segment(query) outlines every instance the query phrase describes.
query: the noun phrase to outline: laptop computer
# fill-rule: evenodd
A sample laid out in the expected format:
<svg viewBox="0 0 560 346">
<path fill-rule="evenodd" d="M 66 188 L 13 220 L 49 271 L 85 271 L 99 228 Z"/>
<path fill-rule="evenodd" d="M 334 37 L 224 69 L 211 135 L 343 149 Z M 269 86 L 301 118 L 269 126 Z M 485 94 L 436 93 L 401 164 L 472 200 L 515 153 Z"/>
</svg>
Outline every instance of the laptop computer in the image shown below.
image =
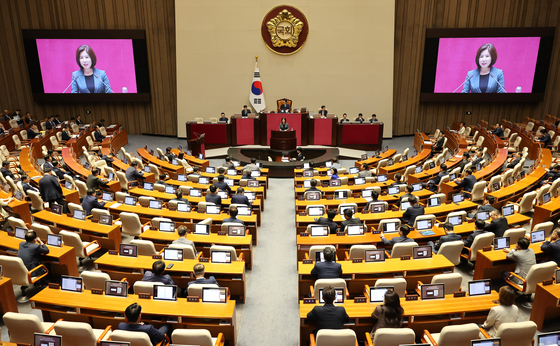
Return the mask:
<svg viewBox="0 0 560 346">
<path fill-rule="evenodd" d="M 441 204 L 441 199 L 438 197 L 432 197 L 428 199 L 428 206 L 431 207 L 440 206 Z"/>
<path fill-rule="evenodd" d="M 454 203 L 459 203 L 464 201 L 464 195 L 461 193 L 457 193 L 452 196 L 452 199 Z"/>
<path fill-rule="evenodd" d="M 417 259 L 432 258 L 432 247 L 430 246 L 415 246 L 417 247 L 413 247 L 413 259 Z"/>
<path fill-rule="evenodd" d="M 448 220 L 451 224 L 455 226 L 460 225 L 463 223 L 463 219 L 461 215 L 457 215 L 459 216 L 452 216 L 448 218 Z"/>
<path fill-rule="evenodd" d="M 221 211 L 219 206 L 213 205 L 207 205 L 206 208 L 206 214 L 220 214 Z"/>
<path fill-rule="evenodd" d="M 329 232 L 329 230 L 328 226 L 320 225 L 312 225 L 311 227 L 310 225 L 311 231 L 311 236 L 328 236 Z"/>
<path fill-rule="evenodd" d="M 81 220 L 81 221 L 85 221 L 86 217 L 86 212 L 85 210 L 75 209 L 73 215 L 74 219 Z"/>
<path fill-rule="evenodd" d="M 493 239 L 494 250 L 498 250 L 511 247 L 510 246 L 510 237 L 498 237 Z"/>
<path fill-rule="evenodd" d="M 369 298 L 370 296 L 370 303 L 383 303 L 384 301 L 385 294 L 390 290 L 394 290 L 394 286 L 379 286 L 377 287 L 370 287 Z"/>
<path fill-rule="evenodd" d="M 102 200 L 108 202 L 112 202 L 114 197 L 112 192 L 109 192 L 103 191 L 102 196 Z"/>
<path fill-rule="evenodd" d="M 362 225 L 348 225 L 346 228 L 347 233 L 349 236 L 358 235 L 363 235 L 364 233 L 364 226 Z"/>
<path fill-rule="evenodd" d="M 119 254 L 120 256 L 133 257 L 137 257 L 137 246 L 138 245 L 121 243 L 120 245 L 119 243 Z"/>
<path fill-rule="evenodd" d="M 75 277 L 63 275 L 61 277 L 61 290 L 65 291 L 81 293 L 83 290 L 83 283 L 82 278 L 78 277 Z"/>
<path fill-rule="evenodd" d="M 53 234 L 48 234 L 47 237 L 47 245 L 49 246 L 62 247 L 62 237 L 61 235 Z"/>
<path fill-rule="evenodd" d="M 388 190 L 388 194 L 391 195 L 396 195 L 400 193 L 400 188 L 398 187 L 389 187 Z"/>
<path fill-rule="evenodd" d="M 502 214 L 504 217 L 508 216 L 513 215 L 515 211 L 514 209 L 514 205 L 509 204 L 511 205 L 506 205 L 502 207 Z"/>
<path fill-rule="evenodd" d="M 334 187 L 341 186 L 341 180 L 339 179 L 331 179 L 333 180 L 329 180 L 329 185 L 330 187 Z"/>
<path fill-rule="evenodd" d="M 385 253 L 383 249 L 377 249 L 375 250 L 365 250 L 365 262 L 384 262 L 385 260 Z"/>
<path fill-rule="evenodd" d="M 126 205 L 135 206 L 137 202 L 137 198 L 132 196 L 125 196 L 124 203 Z"/>
<path fill-rule="evenodd" d="M 27 229 L 15 226 L 14 234 L 15 238 L 21 239 L 25 239 L 25 236 L 28 231 Z"/>
<path fill-rule="evenodd" d="M 383 224 L 383 232 L 386 233 L 395 233 L 399 231 L 399 222 L 388 222 Z"/>
<path fill-rule="evenodd" d="M 482 280 L 469 281 L 468 284 L 468 295 L 471 296 L 490 295 L 492 291 L 491 286 L 491 279 L 484 279 Z"/>
<path fill-rule="evenodd" d="M 38 333 L 34 333 L 34 345 L 37 346 L 61 346 L 62 344 L 62 337 L 63 336 Z"/>
<path fill-rule="evenodd" d="M 144 182 L 143 189 L 149 191 L 153 191 L 153 184 L 149 182 Z"/>
<path fill-rule="evenodd" d="M 183 202 L 179 202 L 181 203 L 177 203 L 177 211 L 182 212 L 190 212 L 191 210 L 191 205 Z"/>
<path fill-rule="evenodd" d="M 431 229 L 432 227 L 432 220 L 430 219 L 426 219 L 428 220 L 419 220 L 416 222 L 416 226 L 418 231 L 423 230 Z"/>
<path fill-rule="evenodd" d="M 125 281 L 112 280 L 109 280 L 105 281 L 105 295 L 109 296 L 120 297 L 127 297 L 128 293 L 128 283 Z"/>
<path fill-rule="evenodd" d="M 377 180 L 379 182 L 386 182 L 387 180 L 387 175 L 378 175 Z"/>
<path fill-rule="evenodd" d="M 154 285 L 153 288 L 153 300 L 175 301 L 177 300 L 177 286 L 175 285 Z"/>
<path fill-rule="evenodd" d="M 175 261 L 183 261 L 183 249 L 173 248 L 164 248 L 163 254 L 163 258 L 164 260 Z"/>
<path fill-rule="evenodd" d="M 348 191 L 335 191 L 335 198 L 336 200 L 341 199 L 347 199 L 348 197 Z"/>
<path fill-rule="evenodd" d="M 58 204 L 53 203 L 49 206 L 51 206 L 51 211 L 56 214 L 61 215 L 62 213 L 62 206 Z"/>
<path fill-rule="evenodd" d="M 471 340 L 471 346 L 501 346 L 501 339 L 499 338 L 493 338 L 491 339 L 485 339 Z"/>
<path fill-rule="evenodd" d="M 160 200 L 150 200 L 149 203 L 149 208 L 154 209 L 162 209 L 162 201 Z"/>
<path fill-rule="evenodd" d="M 101 341 L 100 344 L 100 346 L 129 346 L 131 345 L 130 342 L 126 342 L 112 341 Z"/>
<path fill-rule="evenodd" d="M 428 284 L 422 285 L 420 286 L 421 296 L 421 300 L 445 299 L 445 292 L 444 285 L 443 283 L 441 284 Z"/>
<path fill-rule="evenodd" d="M 545 234 L 545 230 L 539 230 L 531 232 L 531 243 L 537 243 L 544 242 L 546 237 Z"/>
<path fill-rule="evenodd" d="M 479 212 L 476 214 L 476 218 L 477 220 L 481 220 L 485 221 L 488 220 L 490 216 L 488 211 L 481 211 L 483 212 Z"/>
<path fill-rule="evenodd" d="M 413 191 L 421 191 L 423 188 L 421 184 L 417 183 L 413 184 L 412 183 Z"/>
<path fill-rule="evenodd" d="M 175 230 L 175 224 L 174 222 L 164 221 L 160 221 L 159 224 L 159 231 L 164 232 L 174 232 Z"/>
<path fill-rule="evenodd" d="M 195 234 L 202 235 L 209 235 L 210 231 L 210 226 L 206 224 L 195 224 L 193 233 Z"/>
<path fill-rule="evenodd" d="M 321 206 L 311 206 L 307 208 L 308 214 L 308 216 L 320 216 L 324 215 L 324 208 Z"/>
<path fill-rule="evenodd" d="M 100 214 L 99 217 L 99 224 L 101 225 L 105 225 L 112 226 L 113 222 L 113 216 L 111 215 Z"/>
<path fill-rule="evenodd" d="M 228 235 L 231 236 L 245 236 L 246 232 L 246 229 L 244 225 L 229 225 L 228 228 Z"/>
<path fill-rule="evenodd" d="M 202 302 L 207 303 L 226 303 L 227 301 L 227 287 L 221 287 L 217 288 L 213 287 L 203 287 L 202 290 Z"/>
<path fill-rule="evenodd" d="M 228 251 L 212 251 L 211 254 L 211 262 L 214 263 L 231 263 L 231 253 Z"/>
<path fill-rule="evenodd" d="M 310 191 L 306 193 L 306 200 L 317 200 L 321 199 L 321 193 L 318 191 Z"/>
</svg>

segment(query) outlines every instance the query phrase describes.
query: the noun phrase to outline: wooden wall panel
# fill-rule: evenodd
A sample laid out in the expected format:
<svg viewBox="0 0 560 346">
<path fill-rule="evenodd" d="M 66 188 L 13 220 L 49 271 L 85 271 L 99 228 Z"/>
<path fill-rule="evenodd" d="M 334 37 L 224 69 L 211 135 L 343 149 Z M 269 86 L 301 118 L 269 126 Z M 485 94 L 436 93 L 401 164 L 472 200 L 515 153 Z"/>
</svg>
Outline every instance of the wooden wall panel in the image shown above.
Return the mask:
<svg viewBox="0 0 560 346">
<path fill-rule="evenodd" d="M 560 115 L 560 1 L 555 0 L 396 0 L 395 43 L 393 136 L 413 134 L 416 129 L 431 133 L 437 128 L 443 129 L 454 121 L 463 120 L 469 124 L 476 124 L 481 118 L 495 124 L 503 118 L 519 121 L 528 116 L 540 119 L 545 114 Z M 424 50 L 425 32 L 427 28 L 473 28 L 496 27 L 548 27 L 556 27 L 556 36 L 544 101 L 539 103 L 420 103 L 419 98 Z M 473 112 L 470 116 L 465 115 L 467 111 Z"/>
<path fill-rule="evenodd" d="M 153 134 L 177 136 L 177 122 L 175 46 L 175 19 L 174 0 L 103 0 L 87 1 L 65 0 L 1 0 L 0 11 L 3 15 L 0 24 L 0 108 L 12 111 L 19 107 L 23 112 L 30 111 L 37 118 L 43 118 L 52 114 L 61 114 L 64 119 L 80 114 L 85 121 L 90 122 L 103 118 L 109 123 L 122 123 L 130 134 Z M 152 101 L 148 103 L 33 103 L 24 51 L 21 29 L 141 29 L 146 31 Z M 92 114 L 86 115 L 85 110 L 90 110 Z"/>
</svg>

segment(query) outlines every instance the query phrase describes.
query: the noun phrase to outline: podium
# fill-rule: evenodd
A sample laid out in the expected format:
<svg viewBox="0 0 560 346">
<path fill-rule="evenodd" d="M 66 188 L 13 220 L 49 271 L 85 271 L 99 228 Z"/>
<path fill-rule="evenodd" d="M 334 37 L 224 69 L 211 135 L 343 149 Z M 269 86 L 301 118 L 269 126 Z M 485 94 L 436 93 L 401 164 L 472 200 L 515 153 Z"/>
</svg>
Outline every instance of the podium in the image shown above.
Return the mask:
<svg viewBox="0 0 560 346">
<path fill-rule="evenodd" d="M 188 146 L 189 150 L 191 150 L 193 156 L 197 156 L 202 153 L 203 154 L 205 154 L 205 145 L 204 147 L 205 139 L 205 134 L 203 133 L 197 138 L 192 139 L 188 140 Z"/>
<path fill-rule="evenodd" d="M 296 150 L 297 145 L 296 131 L 292 130 L 293 131 L 285 131 L 271 130 L 270 146 L 271 150 L 285 151 Z"/>
</svg>

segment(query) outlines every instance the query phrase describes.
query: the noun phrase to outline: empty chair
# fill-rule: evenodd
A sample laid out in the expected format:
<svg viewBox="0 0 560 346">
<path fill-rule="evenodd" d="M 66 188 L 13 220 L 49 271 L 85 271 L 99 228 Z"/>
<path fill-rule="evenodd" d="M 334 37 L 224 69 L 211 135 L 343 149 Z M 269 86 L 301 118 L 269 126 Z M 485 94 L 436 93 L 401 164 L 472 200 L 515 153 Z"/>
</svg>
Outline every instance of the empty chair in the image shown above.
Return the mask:
<svg viewBox="0 0 560 346">
<path fill-rule="evenodd" d="M 104 209 L 93 208 L 91 211 L 92 213 L 92 218 L 98 220 L 99 220 L 100 217 L 98 216 L 103 215 L 110 215 L 110 213 L 108 210 Z"/>
<path fill-rule="evenodd" d="M 84 289 L 90 290 L 93 288 L 98 289 L 105 290 L 105 281 L 111 280 L 110 274 L 100 272 L 92 271 L 83 271 L 81 274 L 82 280 L 83 278 Z"/>
<path fill-rule="evenodd" d="M 529 346 L 533 345 L 533 338 L 537 330 L 537 326 L 535 322 L 531 321 L 525 321 L 521 322 L 513 322 L 505 323 L 501 324 L 494 338 L 501 338 L 501 346 Z"/>
<path fill-rule="evenodd" d="M 135 295 L 144 294 L 148 294 L 153 295 L 153 286 L 156 285 L 161 285 L 161 283 L 159 282 L 138 281 L 137 281 L 136 281 L 133 286 L 133 290 Z"/>
<path fill-rule="evenodd" d="M 443 255 L 456 266 L 460 263 L 461 254 L 463 247 L 463 243 L 460 239 L 456 241 L 444 242 L 440 247 L 437 253 Z"/>
<path fill-rule="evenodd" d="M 478 325 L 474 323 L 467 323 L 469 324 L 455 325 L 451 325 L 443 327 L 440 333 L 435 333 L 431 334 L 429 331 L 425 330 L 422 338 L 422 342 L 431 344 L 433 346 L 441 345 L 442 346 L 448 345 L 459 346 L 471 346 L 471 340 L 478 339 L 479 329 Z"/>
<path fill-rule="evenodd" d="M 351 329 L 322 329 L 318 331 L 316 337 L 314 334 L 310 334 L 310 346 L 358 346 L 357 338 L 355 332 Z"/>
<path fill-rule="evenodd" d="M 55 324 L 51 322 L 41 322 L 37 315 L 29 313 L 22 313 L 6 312 L 3 316 L 3 321 L 9 332 L 9 341 L 12 343 L 23 343 L 32 345 L 34 342 L 34 333 L 55 334 L 52 330 Z"/>
<path fill-rule="evenodd" d="M 137 245 L 137 254 L 143 256 L 151 256 L 155 254 L 157 254 L 157 252 L 154 245 L 152 241 L 147 240 L 143 240 L 135 239 L 130 241 L 130 244 Z"/>
<path fill-rule="evenodd" d="M 137 214 L 135 213 L 121 212 L 119 217 L 121 222 L 122 222 L 121 227 L 122 233 L 132 236 L 139 236 L 142 232 L 142 224 Z"/>
<path fill-rule="evenodd" d="M 35 232 L 38 238 L 43 239 L 47 239 L 48 235 L 49 234 L 53 234 L 49 226 L 44 225 L 37 223 L 32 223 L 31 225 L 31 229 Z"/>
<path fill-rule="evenodd" d="M 128 191 L 129 187 L 129 183 L 124 172 L 118 171 L 116 171 L 117 178 L 119 182 L 121 190 L 123 190 Z"/>
<path fill-rule="evenodd" d="M 195 250 L 192 245 L 182 244 L 171 244 L 167 247 L 170 248 L 178 248 L 183 249 L 183 259 L 196 259 L 198 254 L 195 251 Z"/>
<path fill-rule="evenodd" d="M 484 190 L 486 187 L 486 181 L 480 181 L 476 183 L 475 183 L 472 191 L 471 192 L 471 201 L 474 202 L 482 201 L 484 198 Z"/>
<path fill-rule="evenodd" d="M 458 211 L 456 212 L 452 212 L 447 215 L 445 222 L 449 222 L 449 218 L 453 217 L 460 216 L 463 221 L 467 220 L 466 219 L 467 214 L 466 211 Z"/>
<path fill-rule="evenodd" d="M 116 202 L 123 203 L 124 203 L 125 198 L 128 196 L 130 196 L 129 194 L 125 192 L 117 191 L 115 194 L 115 198 Z"/>
<path fill-rule="evenodd" d="M 77 210 L 82 210 L 83 212 L 83 207 L 79 204 L 74 203 L 70 202 L 68 203 L 67 203 L 70 214 L 74 215 L 74 211 Z"/>
<path fill-rule="evenodd" d="M 408 256 L 412 257 L 413 253 L 413 247 L 417 246 L 419 245 L 415 242 L 400 242 L 402 243 L 397 243 L 393 245 L 391 253 L 391 258 L 399 258 L 403 256 Z"/>
<path fill-rule="evenodd" d="M 87 195 L 87 187 L 86 183 L 80 180 L 75 180 L 76 188 L 77 186 L 78 190 L 79 198 L 82 199 Z"/>
<path fill-rule="evenodd" d="M 525 214 L 530 212 L 533 208 L 533 204 L 532 204 L 537 195 L 537 191 L 530 191 L 532 192 L 525 193 L 521 199 L 518 203 L 511 203 L 514 204 L 514 210 L 519 213 L 521 214 Z"/>
<path fill-rule="evenodd" d="M 150 167 L 150 172 L 155 174 L 158 179 L 159 179 L 160 173 L 160 171 L 158 167 L 153 164 L 148 164 L 149 169 Z"/>
<path fill-rule="evenodd" d="M 533 226 L 532 232 L 543 230 L 545 231 L 545 235 L 547 235 L 548 236 L 554 227 L 554 223 L 550 221 L 546 222 L 545 222 L 537 224 Z"/>
<path fill-rule="evenodd" d="M 403 278 L 396 278 L 392 279 L 380 279 L 376 281 L 375 286 L 376 287 L 393 287 L 394 292 L 398 294 L 400 298 L 405 297 L 405 296 L 407 284 L 406 280 Z"/>
<path fill-rule="evenodd" d="M 54 330 L 56 334 L 62 336 L 62 346 L 84 345 L 85 346 L 98 346 L 102 340 L 108 340 L 111 335 L 111 325 L 104 329 L 94 329 L 87 323 L 81 322 L 59 321 L 54 326 Z"/>
<path fill-rule="evenodd" d="M 516 244 L 518 240 L 526 235 L 526 230 L 523 228 L 517 228 L 513 229 L 509 229 L 504 232 L 503 236 L 505 237 L 509 237 L 510 239 L 510 244 L 512 245 Z"/>
<path fill-rule="evenodd" d="M 380 328 L 375 331 L 376 332 L 372 341 L 370 333 L 365 333 L 366 337 L 366 341 L 365 345 L 370 346 L 398 346 L 404 344 L 414 344 L 415 340 L 415 334 L 413 330 L 409 328 Z"/>
<path fill-rule="evenodd" d="M 215 206 L 215 203 L 209 202 L 201 202 L 203 201 L 199 202 L 198 203 L 197 207 L 199 211 L 206 212 L 206 207 L 209 205 Z"/>
<path fill-rule="evenodd" d="M 11 227 L 14 229 L 17 227 L 24 228 L 22 229 L 28 230 L 28 228 L 24 221 L 15 217 L 11 216 L 9 218 L 8 216 L 8 221 Z"/>
<path fill-rule="evenodd" d="M 175 344 L 181 344 L 189 345 L 212 346 L 224 346 L 224 340 L 223 333 L 218 334 L 217 338 L 213 338 L 208 330 L 204 329 L 175 329 L 172 334 L 171 338 Z"/>
<path fill-rule="evenodd" d="M 347 257 L 348 260 L 359 259 L 365 260 L 365 251 L 371 250 L 375 250 L 378 248 L 374 245 L 352 245 L 349 251 L 349 253 Z"/>
<path fill-rule="evenodd" d="M 147 196 L 139 196 L 138 199 L 138 203 L 142 206 L 147 207 L 149 204 L 151 200 L 156 200 L 156 198 L 155 197 Z"/>
<path fill-rule="evenodd" d="M 544 204 L 544 194 L 545 194 L 549 191 L 550 187 L 550 184 L 545 184 L 547 185 L 544 185 L 538 190 L 535 203 L 539 205 Z"/>
<path fill-rule="evenodd" d="M 155 191 L 164 192 L 165 192 L 166 185 L 165 187 L 165 185 L 156 183 L 153 187 Z"/>
<path fill-rule="evenodd" d="M 403 176 L 403 180 L 404 182 L 408 182 L 408 179 L 409 175 L 414 174 L 416 169 L 416 167 L 415 165 L 411 165 L 406 168 L 404 173 Z"/>
<path fill-rule="evenodd" d="M 450 273 L 446 274 L 439 274 L 432 277 L 431 284 L 437 284 L 441 283 L 445 284 L 445 294 L 452 294 L 456 292 L 460 291 L 461 287 L 462 279 L 462 275 L 459 273 Z"/>
<path fill-rule="evenodd" d="M 48 274 L 48 270 L 44 265 L 40 265 L 29 271 L 24 264 L 22 258 L 11 256 L 0 255 L 0 266 L 2 266 L 3 276 L 11 279 L 13 284 L 21 286 L 22 295 L 17 302 L 24 303 L 30 300 L 25 295 L 25 291 L 27 287 L 36 282 Z"/>
<path fill-rule="evenodd" d="M 168 218 L 158 217 L 154 217 L 151 222 L 152 226 L 159 229 L 159 226 L 160 222 L 172 222 L 172 220 Z"/>
<path fill-rule="evenodd" d="M 77 258 L 78 256 L 80 267 L 84 258 L 88 258 L 94 253 L 101 249 L 101 247 L 97 240 L 85 243 L 81 240 L 78 234 L 70 231 L 61 230 L 59 233 L 63 238 L 65 245 L 73 247 Z"/>
<path fill-rule="evenodd" d="M 40 211 L 44 210 L 44 203 L 39 193 L 39 192 L 28 190 L 28 196 L 30 197 L 31 201 L 31 211 L 34 212 Z"/>
</svg>

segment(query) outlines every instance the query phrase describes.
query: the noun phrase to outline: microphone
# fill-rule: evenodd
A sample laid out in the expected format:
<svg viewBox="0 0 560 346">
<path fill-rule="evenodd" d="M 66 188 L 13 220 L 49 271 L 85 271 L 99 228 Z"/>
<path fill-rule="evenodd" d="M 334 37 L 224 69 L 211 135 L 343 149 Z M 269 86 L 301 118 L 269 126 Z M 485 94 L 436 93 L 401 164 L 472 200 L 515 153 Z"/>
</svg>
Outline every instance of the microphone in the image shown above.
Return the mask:
<svg viewBox="0 0 560 346">
<path fill-rule="evenodd" d="M 490 73 L 490 75 L 498 84 L 500 86 L 503 88 L 505 93 L 507 93 L 507 91 L 506 91 L 504 86 L 496 79 L 493 73 Z"/>
<path fill-rule="evenodd" d="M 78 76 L 74 77 L 73 77 L 71 82 L 63 92 L 63 93 L 67 92 L 65 91 L 70 87 L 77 77 Z"/>
<path fill-rule="evenodd" d="M 454 93 L 462 86 L 474 76 L 472 75 L 470 76 L 468 76 L 468 78 L 456 88 L 453 92 Z"/>
<path fill-rule="evenodd" d="M 108 89 L 109 87 L 110 93 L 114 93 L 113 92 L 110 86 L 108 86 L 105 82 L 104 84 L 103 80 L 96 74 L 93 75 L 100 80 Z"/>
</svg>

